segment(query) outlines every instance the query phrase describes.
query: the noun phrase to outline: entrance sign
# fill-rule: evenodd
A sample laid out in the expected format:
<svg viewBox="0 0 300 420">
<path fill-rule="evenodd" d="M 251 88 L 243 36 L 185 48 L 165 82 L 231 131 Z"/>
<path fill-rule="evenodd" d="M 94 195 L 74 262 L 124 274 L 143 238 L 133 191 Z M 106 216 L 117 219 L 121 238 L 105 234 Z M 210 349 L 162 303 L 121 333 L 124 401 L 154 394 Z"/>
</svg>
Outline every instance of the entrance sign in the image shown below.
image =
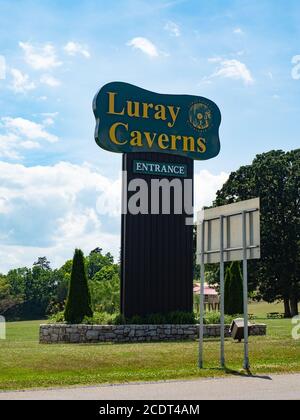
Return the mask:
<svg viewBox="0 0 300 420">
<path fill-rule="evenodd" d="M 123 154 L 122 159 L 122 171 L 121 266 L 121 313 L 126 318 L 156 314 L 165 314 L 176 311 L 193 312 L 193 227 L 194 213 L 193 206 L 194 160 L 205 160 L 218 156 L 220 149 L 219 129 L 221 122 L 221 114 L 217 105 L 209 99 L 200 96 L 159 94 L 122 82 L 111 82 L 102 87 L 96 95 L 93 102 L 93 110 L 96 120 L 95 139 L 98 146 L 107 151 Z"/>
<path fill-rule="evenodd" d="M 165 177 L 182 177 L 187 178 L 187 165 L 183 164 L 169 163 L 149 162 L 145 161 L 135 160 L 133 164 L 133 172 L 137 174 L 144 174 L 155 175 Z"/>
<path fill-rule="evenodd" d="M 243 288 L 244 310 L 244 369 L 249 370 L 250 366 L 249 360 L 248 343 L 248 290 L 247 259 L 260 259 L 260 199 L 257 198 L 240 202 L 225 206 L 204 210 L 198 213 L 197 242 L 197 261 L 201 266 L 200 316 L 199 347 L 199 367 L 203 368 L 204 305 L 205 263 L 220 263 L 220 293 L 221 297 L 220 301 L 221 319 L 221 366 L 225 368 L 225 330 L 224 297 L 225 293 L 224 280 L 224 262 L 243 260 Z"/>
<path fill-rule="evenodd" d="M 220 150 L 219 129 L 221 122 L 221 113 L 216 104 L 207 98 L 187 95 L 167 95 L 151 92 L 123 82 L 112 82 L 102 87 L 94 99 L 93 108 L 97 124 L 96 125 L 95 138 L 98 145 L 105 150 L 120 153 L 154 152 L 188 157 L 194 160 L 206 160 L 217 156 Z"/>
</svg>

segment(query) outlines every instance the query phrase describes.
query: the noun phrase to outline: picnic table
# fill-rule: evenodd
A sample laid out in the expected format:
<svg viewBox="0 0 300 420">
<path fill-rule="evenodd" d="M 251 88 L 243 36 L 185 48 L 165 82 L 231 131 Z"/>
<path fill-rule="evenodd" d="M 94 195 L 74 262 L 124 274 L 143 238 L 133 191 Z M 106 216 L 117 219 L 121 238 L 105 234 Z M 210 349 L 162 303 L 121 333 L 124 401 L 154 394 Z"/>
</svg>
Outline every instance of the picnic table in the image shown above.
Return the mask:
<svg viewBox="0 0 300 420">
<path fill-rule="evenodd" d="M 267 318 L 270 319 L 280 319 L 284 318 L 284 314 L 282 314 L 278 312 L 271 312 L 267 314 Z"/>
</svg>

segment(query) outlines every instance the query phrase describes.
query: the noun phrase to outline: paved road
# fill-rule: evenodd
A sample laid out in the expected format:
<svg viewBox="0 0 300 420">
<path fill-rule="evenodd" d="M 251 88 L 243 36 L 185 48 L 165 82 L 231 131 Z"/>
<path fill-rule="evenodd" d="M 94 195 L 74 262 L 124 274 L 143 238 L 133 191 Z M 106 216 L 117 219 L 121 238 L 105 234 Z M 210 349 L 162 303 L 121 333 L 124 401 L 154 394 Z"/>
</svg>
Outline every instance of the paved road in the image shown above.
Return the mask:
<svg viewBox="0 0 300 420">
<path fill-rule="evenodd" d="M 174 381 L 151 383 L 137 383 L 122 385 L 113 385 L 73 388 L 42 390 L 11 392 L 4 392 L 0 393 L 0 400 L 27 400 L 31 399 L 38 400 L 62 400 L 66 399 L 71 400 L 129 400 L 133 399 L 140 400 L 144 399 L 157 400 L 212 400 L 217 399 L 226 400 L 235 399 L 276 400 L 280 399 L 289 400 L 300 400 L 300 375 L 275 375 L 271 377 L 266 376 L 258 377 L 234 377 L 218 379 L 203 379 L 187 381 Z"/>
</svg>

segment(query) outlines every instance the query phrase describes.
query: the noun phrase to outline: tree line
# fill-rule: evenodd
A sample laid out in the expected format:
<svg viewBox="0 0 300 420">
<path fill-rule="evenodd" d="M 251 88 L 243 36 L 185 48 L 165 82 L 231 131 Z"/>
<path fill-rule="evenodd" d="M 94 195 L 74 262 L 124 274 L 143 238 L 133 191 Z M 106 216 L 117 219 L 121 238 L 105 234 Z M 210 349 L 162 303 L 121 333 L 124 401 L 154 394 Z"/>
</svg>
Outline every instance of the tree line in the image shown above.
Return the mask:
<svg viewBox="0 0 300 420">
<path fill-rule="evenodd" d="M 72 271 L 72 260 L 68 260 L 58 269 L 52 269 L 50 263 L 46 257 L 40 257 L 31 268 L 24 267 L 11 270 L 5 275 L 0 275 L 0 314 L 4 315 L 8 319 L 39 319 L 56 313 L 64 310 L 66 300 Z M 102 248 L 95 248 L 84 260 L 85 270 L 87 274 L 89 288 L 91 295 L 91 303 L 94 309 L 100 312 L 115 313 L 119 311 L 120 278 L 119 273 L 119 264 L 115 264 L 113 256 L 109 253 L 103 254 Z"/>
</svg>

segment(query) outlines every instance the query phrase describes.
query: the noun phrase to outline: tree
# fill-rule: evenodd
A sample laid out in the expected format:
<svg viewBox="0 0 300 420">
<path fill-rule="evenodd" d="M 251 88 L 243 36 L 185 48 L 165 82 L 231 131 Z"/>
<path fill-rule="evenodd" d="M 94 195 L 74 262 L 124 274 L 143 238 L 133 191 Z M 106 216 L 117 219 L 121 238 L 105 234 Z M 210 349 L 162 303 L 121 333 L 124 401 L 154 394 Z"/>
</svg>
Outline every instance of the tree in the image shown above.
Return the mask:
<svg viewBox="0 0 300 420">
<path fill-rule="evenodd" d="M 230 292 L 231 282 L 231 276 L 230 267 L 227 267 L 225 271 L 225 276 L 224 283 L 225 281 L 224 290 L 224 310 L 225 314 L 230 314 L 231 310 L 231 296 Z"/>
<path fill-rule="evenodd" d="M 61 269 L 57 269 L 52 271 L 51 275 L 54 288 L 53 292 L 51 295 L 51 299 L 47 308 L 47 314 L 51 315 L 64 310 L 65 304 L 67 298 L 70 278 L 70 274 L 66 273 Z"/>
<path fill-rule="evenodd" d="M 85 316 L 91 317 L 93 314 L 91 306 L 91 299 L 86 272 L 85 265 L 84 256 L 82 251 L 76 248 L 73 260 L 72 270 L 67 301 L 65 311 L 65 320 L 69 323 L 81 323 Z"/>
<path fill-rule="evenodd" d="M 119 267 L 116 263 L 111 265 L 102 267 L 101 271 L 98 271 L 90 282 L 92 298 L 93 307 L 98 311 L 112 313 L 117 313 L 120 309 L 120 284 Z"/>
<path fill-rule="evenodd" d="M 90 281 L 91 292 L 93 305 L 96 310 L 102 312 L 115 313 L 119 312 L 120 308 L 120 280 L 118 275 L 114 274 L 112 278 L 107 280 L 101 281 Z"/>
<path fill-rule="evenodd" d="M 6 277 L 8 284 L 9 282 L 10 289 L 12 296 L 16 297 L 19 296 L 24 296 L 25 290 L 25 279 L 29 269 L 25 267 L 21 268 L 14 269 L 9 271 Z"/>
<path fill-rule="evenodd" d="M 96 249 L 92 251 L 88 257 L 86 262 L 87 266 L 88 278 L 92 280 L 96 273 L 100 271 L 104 266 L 108 266 L 113 264 L 114 260 L 111 254 L 109 252 L 105 255 L 102 254 L 102 249 L 100 248 L 96 248 Z"/>
<path fill-rule="evenodd" d="M 0 315 L 6 315 L 7 311 L 13 308 L 22 302 L 21 297 L 16 297 L 12 296 L 11 291 L 11 289 L 8 280 L 7 282 L 7 277 L 0 274 Z"/>
<path fill-rule="evenodd" d="M 239 262 L 236 261 L 231 263 L 231 265 L 227 268 L 225 278 L 225 313 L 229 315 L 243 314 L 243 281 Z"/>
<path fill-rule="evenodd" d="M 268 302 L 273 302 L 277 300 L 283 300 L 285 308 L 285 316 L 290 317 L 298 314 L 298 303 L 300 298 L 299 258 L 300 246 L 300 149 L 291 152 L 273 151 L 256 156 L 252 165 L 241 167 L 238 171 L 231 173 L 229 179 L 217 194 L 216 205 L 218 206 L 256 197 L 260 197 L 261 203 L 261 245 L 262 255 L 260 261 L 249 263 L 249 280 L 251 289 L 258 288 L 261 297 Z"/>
<path fill-rule="evenodd" d="M 37 261 L 32 265 L 35 267 L 39 267 L 44 270 L 50 271 L 51 270 L 50 263 L 47 258 L 48 257 L 39 257 Z"/>
<path fill-rule="evenodd" d="M 112 280 L 114 276 L 118 276 L 119 269 L 118 265 L 117 265 L 113 264 L 115 265 L 106 266 L 102 267 L 100 271 L 97 272 L 93 278 L 94 281 L 100 282 Z"/>
<path fill-rule="evenodd" d="M 10 295 L 16 303 L 16 305 L 12 305 L 8 312 L 7 317 L 13 319 L 39 319 L 45 317 L 48 306 L 55 293 L 55 284 L 52 277 L 52 270 L 41 264 L 35 264 L 32 269 L 24 267 L 12 270 L 9 271 L 6 277 L 10 290 Z"/>
</svg>

